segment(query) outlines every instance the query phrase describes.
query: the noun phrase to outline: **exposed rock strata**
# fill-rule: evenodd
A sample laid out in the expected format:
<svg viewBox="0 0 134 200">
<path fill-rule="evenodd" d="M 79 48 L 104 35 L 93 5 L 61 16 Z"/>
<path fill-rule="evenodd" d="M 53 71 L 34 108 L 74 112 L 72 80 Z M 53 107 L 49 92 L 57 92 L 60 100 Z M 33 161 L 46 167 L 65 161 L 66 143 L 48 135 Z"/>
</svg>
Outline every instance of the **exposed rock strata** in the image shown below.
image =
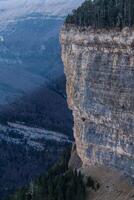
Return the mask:
<svg viewBox="0 0 134 200">
<path fill-rule="evenodd" d="M 67 80 L 67 90 L 69 107 L 73 110 L 74 122 L 74 134 L 77 147 L 77 151 L 84 165 L 98 165 L 109 166 L 117 169 L 125 174 L 134 178 L 134 30 L 126 28 L 121 31 L 115 30 L 94 30 L 89 28 L 88 30 L 82 31 L 74 27 L 68 27 L 70 28 L 63 27 L 61 32 L 62 58 L 64 63 Z"/>
</svg>

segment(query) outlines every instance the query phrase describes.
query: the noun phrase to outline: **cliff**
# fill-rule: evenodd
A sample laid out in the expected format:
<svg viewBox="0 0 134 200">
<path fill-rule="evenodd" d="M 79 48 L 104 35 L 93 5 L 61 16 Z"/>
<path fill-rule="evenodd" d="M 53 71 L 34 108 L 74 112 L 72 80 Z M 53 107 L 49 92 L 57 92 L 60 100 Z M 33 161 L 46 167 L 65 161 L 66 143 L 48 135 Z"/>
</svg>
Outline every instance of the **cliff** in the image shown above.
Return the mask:
<svg viewBox="0 0 134 200">
<path fill-rule="evenodd" d="M 91 166 L 91 165 L 108 167 L 116 170 L 134 179 L 134 30 L 132 29 L 125 28 L 121 31 L 117 30 L 93 30 L 91 27 L 84 30 L 72 26 L 63 27 L 61 33 L 62 54 L 62 58 L 65 68 L 67 83 L 68 105 L 73 112 L 74 120 L 74 134 L 78 153 L 84 165 Z"/>
</svg>

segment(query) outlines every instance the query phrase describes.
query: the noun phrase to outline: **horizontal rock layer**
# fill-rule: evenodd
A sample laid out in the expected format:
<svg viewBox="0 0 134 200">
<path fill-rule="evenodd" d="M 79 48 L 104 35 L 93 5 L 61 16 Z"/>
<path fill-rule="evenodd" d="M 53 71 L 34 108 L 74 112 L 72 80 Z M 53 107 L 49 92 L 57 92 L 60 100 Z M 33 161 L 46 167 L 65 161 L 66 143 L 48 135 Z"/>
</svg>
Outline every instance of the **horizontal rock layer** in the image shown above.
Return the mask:
<svg viewBox="0 0 134 200">
<path fill-rule="evenodd" d="M 82 160 L 83 164 L 90 165 L 100 165 L 112 167 L 117 169 L 125 174 L 134 178 L 134 30 L 126 28 L 121 31 L 117 30 L 94 30 L 90 28 L 82 31 L 74 27 L 63 27 L 61 33 L 62 55 L 62 59 L 64 63 L 67 80 L 67 90 L 69 107 L 73 110 L 74 122 L 74 134 L 77 147 L 77 151 Z"/>
</svg>

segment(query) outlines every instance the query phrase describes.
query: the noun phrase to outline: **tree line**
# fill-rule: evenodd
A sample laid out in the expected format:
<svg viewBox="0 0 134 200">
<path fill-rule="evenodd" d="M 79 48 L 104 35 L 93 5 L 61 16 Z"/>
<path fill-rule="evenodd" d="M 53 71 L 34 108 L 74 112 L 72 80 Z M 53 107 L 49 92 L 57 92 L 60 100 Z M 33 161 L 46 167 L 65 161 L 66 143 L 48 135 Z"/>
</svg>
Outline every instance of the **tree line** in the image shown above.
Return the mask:
<svg viewBox="0 0 134 200">
<path fill-rule="evenodd" d="M 87 27 L 90 26 L 100 28 L 117 27 L 121 28 L 121 29 L 126 26 L 131 27 L 134 25 L 134 0 L 87 0 L 82 4 L 82 6 L 75 10 L 73 10 L 73 13 L 68 15 L 66 19 L 65 24 L 73 24 L 79 26 Z"/>
</svg>

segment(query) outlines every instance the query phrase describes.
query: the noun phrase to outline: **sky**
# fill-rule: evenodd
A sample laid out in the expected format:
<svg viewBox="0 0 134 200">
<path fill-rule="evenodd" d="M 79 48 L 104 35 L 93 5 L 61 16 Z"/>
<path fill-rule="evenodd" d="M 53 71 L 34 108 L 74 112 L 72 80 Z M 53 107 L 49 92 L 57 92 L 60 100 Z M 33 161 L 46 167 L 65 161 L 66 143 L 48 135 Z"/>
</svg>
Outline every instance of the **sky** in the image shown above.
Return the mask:
<svg viewBox="0 0 134 200">
<path fill-rule="evenodd" d="M 0 0 L 0 23 L 5 23 L 3 22 L 11 21 L 19 17 L 20 17 L 33 13 L 33 12 L 52 15 L 56 15 L 63 16 L 67 14 L 72 10 L 80 5 L 84 0 Z"/>
</svg>

